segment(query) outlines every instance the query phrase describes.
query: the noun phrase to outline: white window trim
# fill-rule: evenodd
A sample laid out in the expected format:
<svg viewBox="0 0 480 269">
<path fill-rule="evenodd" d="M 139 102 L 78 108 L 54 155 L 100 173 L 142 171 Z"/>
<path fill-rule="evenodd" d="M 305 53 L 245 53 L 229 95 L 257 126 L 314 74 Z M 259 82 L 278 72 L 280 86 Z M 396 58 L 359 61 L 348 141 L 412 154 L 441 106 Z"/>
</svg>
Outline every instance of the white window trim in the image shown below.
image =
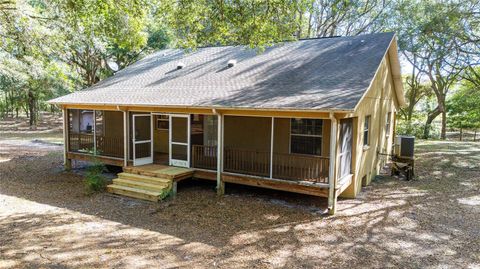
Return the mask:
<svg viewBox="0 0 480 269">
<path fill-rule="evenodd" d="M 364 149 L 368 149 L 370 145 L 370 131 L 371 119 L 371 115 L 366 115 L 365 118 L 363 129 L 363 133 L 364 137 L 363 144 Z M 367 142 L 365 145 L 365 132 L 367 132 Z M 368 121 L 368 128 L 365 128 L 365 126 Z"/>
<path fill-rule="evenodd" d="M 387 114 L 386 121 L 386 138 L 389 138 L 390 136 L 391 122 L 392 112 L 388 112 Z"/>
</svg>

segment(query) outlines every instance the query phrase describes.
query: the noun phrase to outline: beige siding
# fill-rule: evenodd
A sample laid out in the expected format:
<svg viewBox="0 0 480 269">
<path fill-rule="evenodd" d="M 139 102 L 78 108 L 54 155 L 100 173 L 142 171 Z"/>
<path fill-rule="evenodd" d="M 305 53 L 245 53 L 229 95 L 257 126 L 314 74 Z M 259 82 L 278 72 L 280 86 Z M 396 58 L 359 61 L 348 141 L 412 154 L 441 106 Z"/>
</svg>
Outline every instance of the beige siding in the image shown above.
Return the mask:
<svg viewBox="0 0 480 269">
<path fill-rule="evenodd" d="M 224 129 L 224 145 L 227 149 L 229 147 L 262 151 L 270 151 L 270 146 L 271 118 L 267 117 L 249 117 L 229 116 L 225 116 L 224 121 L 225 126 Z"/>
<path fill-rule="evenodd" d="M 169 148 L 168 144 L 169 140 L 169 131 L 167 130 L 157 130 L 155 125 L 153 134 L 154 138 L 154 152 L 164 153 L 168 153 Z"/>
<path fill-rule="evenodd" d="M 382 62 L 371 86 L 357 108 L 354 114 L 354 146 L 353 148 L 354 154 L 352 162 L 352 168 L 354 175 L 354 179 L 350 187 L 349 186 L 341 196 L 348 197 L 355 197 L 361 189 L 362 184 L 368 185 L 374 176 L 378 174 L 381 167 L 386 159 L 386 157 L 377 155 L 377 152 L 386 153 L 390 153 L 393 139 L 393 116 L 397 106 L 397 102 L 388 55 Z M 369 131 L 369 136 L 370 142 L 368 147 L 363 147 L 363 141 L 365 116 L 371 115 Z M 391 118 L 390 130 L 386 130 L 386 118 L 388 114 Z M 390 134 L 388 140 L 386 137 L 387 132 Z M 366 179 L 362 183 L 362 178 Z"/>
</svg>

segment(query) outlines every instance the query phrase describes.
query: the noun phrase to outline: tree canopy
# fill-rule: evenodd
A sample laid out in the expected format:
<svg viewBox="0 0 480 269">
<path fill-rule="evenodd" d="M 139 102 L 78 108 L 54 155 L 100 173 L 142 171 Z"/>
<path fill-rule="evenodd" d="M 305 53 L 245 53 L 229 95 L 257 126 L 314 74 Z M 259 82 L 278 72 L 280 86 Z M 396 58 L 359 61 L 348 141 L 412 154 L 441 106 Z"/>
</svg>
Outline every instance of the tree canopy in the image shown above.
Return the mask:
<svg viewBox="0 0 480 269">
<path fill-rule="evenodd" d="M 448 110 L 454 108 L 446 105 L 453 90 L 465 81 L 472 85 L 463 91 L 469 91 L 480 86 L 480 73 L 478 68 L 480 55 L 480 0 L 448 1 L 424 0 L 281 0 L 259 1 L 193 0 L 0 0 L 0 115 L 24 112 L 30 115 L 32 126 L 39 110 L 46 109 L 45 100 L 92 85 L 134 62 L 154 50 L 170 47 L 189 49 L 211 45 L 246 45 L 260 52 L 266 47 L 279 42 L 304 38 L 355 35 L 387 31 L 395 31 L 398 35 L 399 46 L 403 58 L 413 66 L 412 72 L 405 81 L 406 95 L 409 105 L 403 112 L 406 119 L 410 122 L 418 104 L 422 104 L 422 100 L 435 96 L 432 110 L 427 108 L 423 135 L 428 138 L 431 122 L 442 115 L 442 136 L 445 137 Z"/>
<path fill-rule="evenodd" d="M 455 91 L 447 103 L 448 112 L 449 116 L 449 120 L 450 126 L 457 128 L 475 129 L 480 128 L 480 88 L 476 87 L 473 83 L 467 81 L 456 91 Z"/>
</svg>

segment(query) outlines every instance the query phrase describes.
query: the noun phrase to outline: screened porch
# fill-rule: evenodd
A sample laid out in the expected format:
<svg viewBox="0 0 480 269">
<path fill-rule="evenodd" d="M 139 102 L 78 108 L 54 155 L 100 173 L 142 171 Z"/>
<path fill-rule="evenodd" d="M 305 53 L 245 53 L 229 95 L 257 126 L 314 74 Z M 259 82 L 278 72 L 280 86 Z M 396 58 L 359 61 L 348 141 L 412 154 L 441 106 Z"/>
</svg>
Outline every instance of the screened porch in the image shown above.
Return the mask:
<svg viewBox="0 0 480 269">
<path fill-rule="evenodd" d="M 68 109 L 67 125 L 68 127 L 67 133 L 68 139 L 68 144 L 67 148 L 69 152 L 84 154 L 103 156 L 108 157 L 122 159 L 124 158 L 124 148 L 123 113 L 118 111 L 87 110 L 83 109 Z"/>
<path fill-rule="evenodd" d="M 223 153 L 223 172 L 267 178 L 320 183 L 328 183 L 329 165 L 330 120 L 322 119 L 305 119 L 237 116 L 224 116 L 223 142 L 224 146 Z M 191 143 L 192 159 L 191 167 L 208 170 L 217 170 L 217 157 L 218 153 L 216 144 L 217 124 L 214 122 L 207 126 L 212 129 L 208 132 L 213 138 L 198 141 L 214 141 L 213 145 L 204 143 Z"/>
</svg>

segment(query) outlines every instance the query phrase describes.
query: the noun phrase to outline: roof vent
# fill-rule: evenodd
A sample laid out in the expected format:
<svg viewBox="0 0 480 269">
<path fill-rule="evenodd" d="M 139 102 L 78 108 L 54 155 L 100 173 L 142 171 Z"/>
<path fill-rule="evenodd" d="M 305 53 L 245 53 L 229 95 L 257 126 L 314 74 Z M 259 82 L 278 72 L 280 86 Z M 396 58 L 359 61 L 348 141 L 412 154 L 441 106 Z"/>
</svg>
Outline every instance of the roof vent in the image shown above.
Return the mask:
<svg viewBox="0 0 480 269">
<path fill-rule="evenodd" d="M 237 61 L 232 59 L 233 60 L 229 60 L 227 64 L 228 68 L 234 67 L 236 65 Z"/>
<path fill-rule="evenodd" d="M 185 66 L 186 65 L 182 62 L 178 62 L 177 65 L 177 69 L 180 70 L 178 69 L 183 69 Z"/>
</svg>

